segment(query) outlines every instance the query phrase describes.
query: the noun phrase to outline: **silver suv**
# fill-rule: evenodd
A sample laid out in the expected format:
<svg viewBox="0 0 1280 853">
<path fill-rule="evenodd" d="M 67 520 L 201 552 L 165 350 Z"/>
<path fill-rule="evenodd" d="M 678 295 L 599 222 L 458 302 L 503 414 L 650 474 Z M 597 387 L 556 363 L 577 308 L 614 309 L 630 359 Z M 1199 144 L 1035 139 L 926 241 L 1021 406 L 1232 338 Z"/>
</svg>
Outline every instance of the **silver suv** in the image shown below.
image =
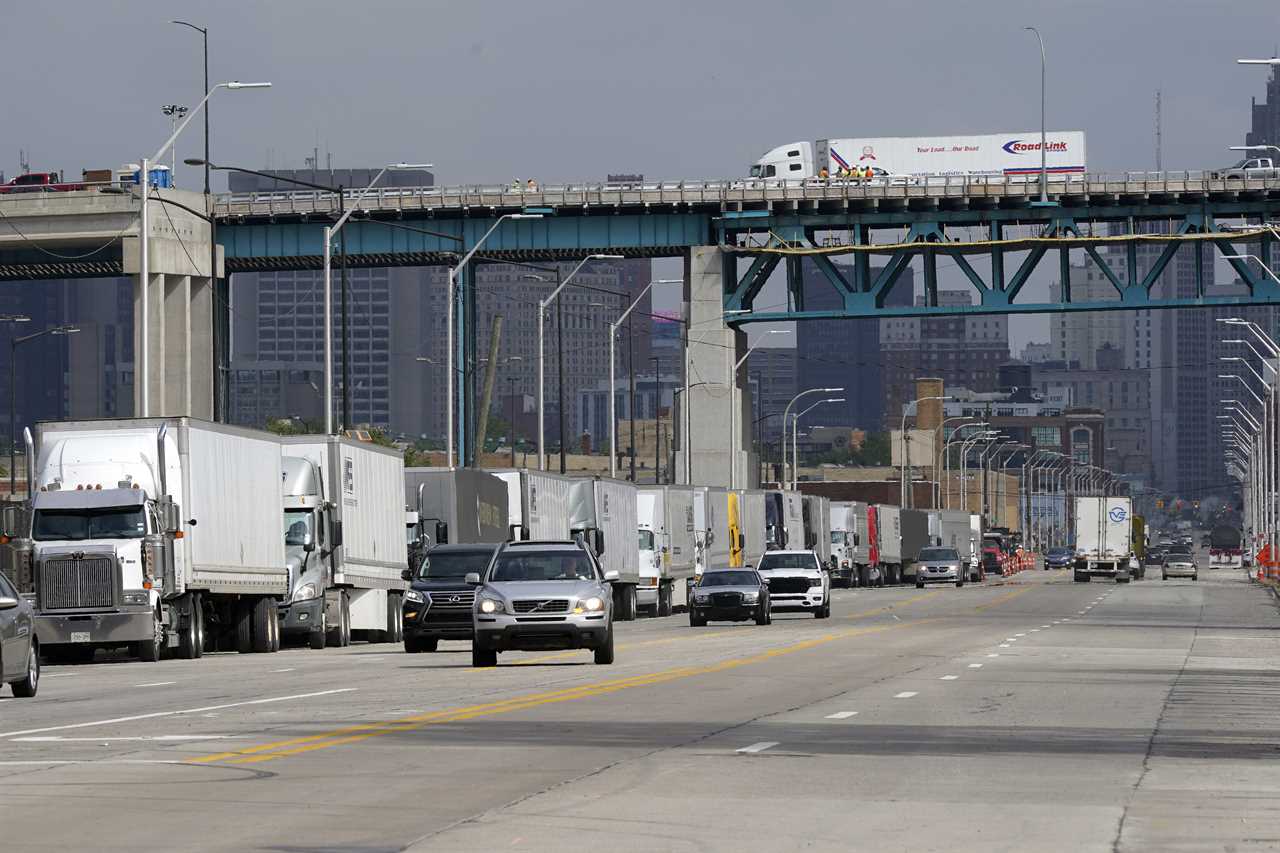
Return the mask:
<svg viewBox="0 0 1280 853">
<path fill-rule="evenodd" d="M 472 652 L 474 667 L 496 666 L 498 652 L 513 650 L 593 649 L 595 664 L 614 663 L 614 644 L 611 582 L 617 579 L 617 572 L 603 572 L 592 553 L 574 541 L 510 542 L 498 549 L 483 576 L 475 573 L 467 575 L 467 582 L 477 586 L 473 614 L 474 634 Z"/>
</svg>

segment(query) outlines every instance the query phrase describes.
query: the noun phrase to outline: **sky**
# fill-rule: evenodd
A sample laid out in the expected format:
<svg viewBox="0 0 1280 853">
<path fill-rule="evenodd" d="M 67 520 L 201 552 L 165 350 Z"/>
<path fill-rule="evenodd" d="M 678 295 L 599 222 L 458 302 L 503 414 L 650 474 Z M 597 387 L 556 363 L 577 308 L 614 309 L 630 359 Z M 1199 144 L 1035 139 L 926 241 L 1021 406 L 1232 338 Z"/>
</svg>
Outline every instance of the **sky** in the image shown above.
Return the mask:
<svg viewBox="0 0 1280 853">
<path fill-rule="evenodd" d="M 1280 40 L 1280 5 L 1272 0 L 1191 3 L 1186 0 L 970 0 L 899 0 L 875 3 L 648 0 L 644 3 L 568 0 L 438 2 L 299 0 L 169 0 L 7 0 L 0 66 L 0 172 L 17 174 L 20 149 L 34 171 L 116 167 L 150 155 L 168 135 L 162 104 L 198 102 L 202 77 L 199 33 L 168 23 L 176 17 L 210 29 L 210 82 L 269 80 L 273 89 L 218 92 L 211 104 L 213 160 L 253 168 L 302 167 L 315 147 L 337 167 L 376 165 L 395 161 L 432 162 L 439 183 L 587 180 L 625 172 L 665 179 L 739 177 L 762 152 L 782 143 L 831 137 L 982 133 L 1039 127 L 1039 52 L 1029 24 L 1044 35 L 1048 62 L 1047 107 L 1049 128 L 1085 130 L 1090 172 L 1155 168 L 1155 91 L 1163 91 L 1163 163 L 1168 170 L 1226 165 L 1249 125 L 1249 98 L 1264 95 L 1266 69 L 1236 65 L 1236 57 L 1272 57 Z M 1044 318 L 1015 322 L 1014 341 L 1046 337 Z M 201 136 L 193 126 L 179 142 L 178 157 L 198 155 Z M 179 186 L 198 186 L 195 170 L 178 165 Z"/>
</svg>

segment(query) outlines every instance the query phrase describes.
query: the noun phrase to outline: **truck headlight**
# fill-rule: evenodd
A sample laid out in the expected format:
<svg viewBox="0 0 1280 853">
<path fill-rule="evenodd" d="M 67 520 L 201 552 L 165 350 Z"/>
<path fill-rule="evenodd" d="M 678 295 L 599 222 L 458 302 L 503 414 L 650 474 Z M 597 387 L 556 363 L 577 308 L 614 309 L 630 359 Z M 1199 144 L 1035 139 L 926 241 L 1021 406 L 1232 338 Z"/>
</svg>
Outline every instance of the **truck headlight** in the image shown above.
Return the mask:
<svg viewBox="0 0 1280 853">
<path fill-rule="evenodd" d="M 581 601 L 575 611 L 582 612 L 595 613 L 603 611 L 605 605 L 603 599 L 599 597 L 593 596 Z"/>
<path fill-rule="evenodd" d="M 405 591 L 404 596 L 404 601 L 417 604 L 424 604 L 426 600 L 422 592 L 416 590 L 410 589 Z"/>
<path fill-rule="evenodd" d="M 296 589 L 291 599 L 294 602 L 314 599 L 317 595 L 317 589 L 315 583 L 305 583 Z"/>
<path fill-rule="evenodd" d="M 486 614 L 500 613 L 505 612 L 505 605 L 501 600 L 494 598 L 486 597 L 479 600 L 478 608 L 479 612 Z"/>
<path fill-rule="evenodd" d="M 123 595 L 123 603 L 127 605 L 149 605 L 149 592 L 145 591 L 125 591 Z"/>
</svg>

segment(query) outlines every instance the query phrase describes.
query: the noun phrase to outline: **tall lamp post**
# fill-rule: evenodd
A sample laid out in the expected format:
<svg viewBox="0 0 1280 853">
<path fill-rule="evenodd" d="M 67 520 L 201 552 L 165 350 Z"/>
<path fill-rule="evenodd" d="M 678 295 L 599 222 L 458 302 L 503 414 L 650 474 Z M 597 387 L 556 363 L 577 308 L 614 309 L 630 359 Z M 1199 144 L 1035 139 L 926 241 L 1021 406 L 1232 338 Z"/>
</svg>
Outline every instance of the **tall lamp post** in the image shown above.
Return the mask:
<svg viewBox="0 0 1280 853">
<path fill-rule="evenodd" d="M 16 414 L 17 348 L 21 345 L 47 335 L 69 335 L 80 331 L 79 328 L 69 325 L 60 325 L 45 329 L 20 337 L 11 337 L 10 380 L 10 454 L 9 467 L 10 491 L 9 496 L 12 501 L 16 491 Z M 8 319 L 12 322 L 26 322 L 30 318 L 0 318 Z M 32 472 L 28 471 L 27 475 L 29 483 Z"/>
<path fill-rule="evenodd" d="M 906 422 L 909 406 L 904 406 L 901 422 L 900 437 L 902 441 L 903 463 L 900 481 L 900 497 L 904 509 L 912 506 L 911 496 L 908 492 L 908 487 L 911 480 L 910 467 L 910 440 L 906 431 Z M 918 420 L 919 403 L 929 401 L 947 401 L 955 398 L 948 396 L 927 396 L 915 399 L 912 403 L 916 408 Z"/>
<path fill-rule="evenodd" d="M 811 410 L 823 404 L 845 402 L 845 398 L 827 398 L 816 402 L 792 417 L 792 491 L 798 487 L 798 421 Z"/>
<path fill-rule="evenodd" d="M 656 279 L 650 281 L 639 293 L 616 321 L 609 323 L 609 412 L 610 436 L 610 478 L 616 478 L 617 444 L 616 395 L 615 387 L 616 381 L 616 363 L 615 346 L 617 329 L 639 304 L 655 284 L 681 283 L 684 279 Z M 629 403 L 629 412 L 634 406 L 634 398 Z M 630 369 L 634 381 L 634 366 L 630 365 Z M 634 435 L 632 441 L 632 452 L 634 455 Z"/>
<path fill-rule="evenodd" d="M 743 356 L 735 361 L 729 371 L 727 384 L 730 396 L 729 463 L 729 489 L 736 488 L 737 449 L 738 441 L 736 417 L 738 407 L 733 398 L 736 387 L 736 379 L 738 372 L 751 354 L 764 344 L 758 343 L 747 349 Z M 792 334 L 789 330 L 772 329 L 765 333 L 770 335 L 781 334 Z"/>
<path fill-rule="evenodd" d="M 950 474 L 949 461 L 950 455 L 949 451 L 952 444 L 960 443 L 963 448 L 964 443 L 970 440 L 973 436 L 965 436 L 960 433 L 967 427 L 984 427 L 989 426 L 989 422 L 980 421 L 964 424 L 953 431 L 952 437 L 944 442 L 943 449 L 943 455 L 944 479 L 947 483 L 947 488 L 943 498 L 943 504 L 946 509 L 951 509 L 951 496 L 952 490 L 950 480 Z M 963 510 L 967 512 L 967 506 Z"/>
<path fill-rule="evenodd" d="M 1040 205 L 1047 205 L 1047 154 L 1046 145 L 1047 141 L 1046 126 L 1046 57 L 1043 39 L 1037 27 L 1028 26 L 1023 28 L 1034 33 L 1039 44 L 1041 59 L 1041 141 L 1040 149 L 1041 157 L 1040 192 Z"/>
<path fill-rule="evenodd" d="M 813 388 L 802 391 L 795 395 L 788 403 L 783 412 L 783 422 L 780 458 L 780 468 L 783 484 L 787 483 L 786 471 L 787 467 L 786 454 L 786 439 L 787 423 L 792 405 L 804 396 L 817 393 L 837 393 L 845 391 L 843 387 L 834 387 L 830 388 Z"/>
<path fill-rule="evenodd" d="M 592 254 L 580 261 L 567 276 L 562 279 L 548 296 L 540 300 L 537 308 L 538 342 L 538 372 L 537 395 L 538 440 L 537 444 L 538 470 L 546 470 L 545 447 L 544 395 L 545 361 L 544 331 L 547 308 L 550 304 L 589 261 L 596 260 L 614 260 L 623 259 L 622 255 Z M 563 348 L 563 341 L 558 338 L 558 348 Z M 560 452 L 564 452 L 563 441 Z"/>
<path fill-rule="evenodd" d="M 140 165 L 139 182 L 141 191 L 139 237 L 139 271 L 141 302 L 139 340 L 139 351 L 135 353 L 135 384 L 141 380 L 141 388 L 138 394 L 140 417 L 150 417 L 149 345 L 150 341 L 149 318 L 150 303 L 149 290 L 150 281 L 149 246 L 149 200 L 151 188 L 150 173 L 150 163 L 159 162 L 197 113 L 203 109 L 209 100 L 218 89 L 233 90 L 267 88 L 271 86 L 271 82 L 245 83 L 231 81 L 214 85 L 188 114 L 151 158 L 143 158 Z M 211 276 L 216 272 L 210 269 Z"/>
<path fill-rule="evenodd" d="M 203 46 L 203 87 L 205 91 L 209 90 L 208 35 L 208 29 L 182 20 L 173 20 L 169 23 L 187 27 L 201 34 Z M 210 129 L 209 111 L 207 106 L 203 117 L 204 129 L 204 159 L 206 163 L 204 171 L 204 185 L 203 192 L 206 197 L 210 195 L 210 167 L 206 164 L 210 156 Z"/>
</svg>

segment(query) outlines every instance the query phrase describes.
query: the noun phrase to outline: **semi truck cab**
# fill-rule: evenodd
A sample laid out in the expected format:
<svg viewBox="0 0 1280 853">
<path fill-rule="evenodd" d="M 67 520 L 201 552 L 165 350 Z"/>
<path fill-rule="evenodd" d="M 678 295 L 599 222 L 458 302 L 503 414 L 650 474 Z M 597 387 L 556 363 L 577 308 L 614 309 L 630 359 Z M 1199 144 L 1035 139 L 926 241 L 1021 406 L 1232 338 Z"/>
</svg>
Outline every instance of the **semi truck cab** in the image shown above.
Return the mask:
<svg viewBox="0 0 1280 853">
<path fill-rule="evenodd" d="M 324 648 L 327 624 L 325 614 L 325 592 L 328 586 L 329 573 L 320 547 L 324 540 L 326 508 L 320 473 L 310 460 L 300 457 L 282 457 L 283 481 L 283 530 L 289 582 L 289 597 L 279 604 L 280 629 L 283 634 L 308 633 L 312 647 Z"/>
<path fill-rule="evenodd" d="M 817 174 L 814 163 L 813 145 L 809 142 L 795 142 L 772 149 L 763 155 L 750 167 L 750 177 L 760 179 L 802 179 L 812 177 Z"/>
</svg>

